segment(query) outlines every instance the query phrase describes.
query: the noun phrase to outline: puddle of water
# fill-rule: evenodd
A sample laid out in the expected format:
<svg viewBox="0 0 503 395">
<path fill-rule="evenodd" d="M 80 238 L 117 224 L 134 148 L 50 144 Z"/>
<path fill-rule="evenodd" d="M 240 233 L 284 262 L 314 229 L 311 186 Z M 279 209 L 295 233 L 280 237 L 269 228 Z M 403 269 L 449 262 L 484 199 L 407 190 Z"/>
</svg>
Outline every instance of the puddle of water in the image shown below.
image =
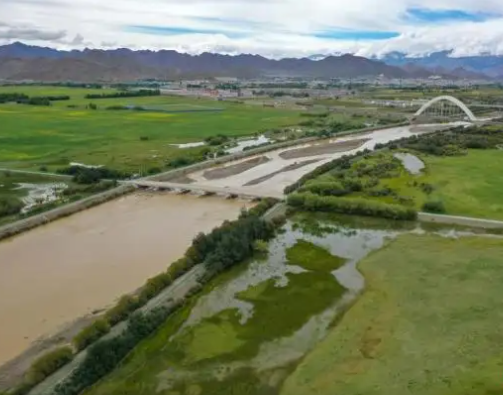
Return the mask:
<svg viewBox="0 0 503 395">
<path fill-rule="evenodd" d="M 181 149 L 184 149 L 198 147 L 206 145 L 206 143 L 204 142 L 191 142 L 193 143 L 175 144 L 169 144 L 170 146 L 174 146 Z"/>
<path fill-rule="evenodd" d="M 401 161 L 406 170 L 410 173 L 414 175 L 419 175 L 425 167 L 425 163 L 416 156 L 409 153 L 395 153 L 393 156 Z"/>
<path fill-rule="evenodd" d="M 50 203 L 59 200 L 60 194 L 64 189 L 68 188 L 68 185 L 64 183 L 33 184 L 29 183 L 19 183 L 17 189 L 23 189 L 28 191 L 28 195 L 21 198 L 22 201 L 25 205 L 22 210 L 22 213 L 26 213 L 35 207 L 44 204 Z"/>
<path fill-rule="evenodd" d="M 272 142 L 270 141 L 273 141 L 264 135 L 262 135 L 254 139 L 250 139 L 238 141 L 236 146 L 228 149 L 226 151 L 227 153 L 232 154 L 242 152 L 245 148 L 252 147 L 268 143 Z"/>
<path fill-rule="evenodd" d="M 94 168 L 100 168 L 104 166 L 105 165 L 88 165 L 76 162 L 70 162 L 69 165 L 73 167 L 80 167 L 93 169 Z"/>
</svg>

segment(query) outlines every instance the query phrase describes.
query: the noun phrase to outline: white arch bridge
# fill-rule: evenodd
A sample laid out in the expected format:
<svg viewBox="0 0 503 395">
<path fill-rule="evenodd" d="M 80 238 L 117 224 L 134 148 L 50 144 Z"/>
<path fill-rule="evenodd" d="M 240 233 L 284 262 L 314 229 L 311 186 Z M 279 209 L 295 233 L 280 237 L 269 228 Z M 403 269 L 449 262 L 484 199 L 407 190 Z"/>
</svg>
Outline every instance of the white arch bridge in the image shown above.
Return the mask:
<svg viewBox="0 0 503 395">
<path fill-rule="evenodd" d="M 469 120 L 473 122 L 480 121 L 466 105 L 462 101 L 452 96 L 443 95 L 445 96 L 439 96 L 431 100 L 426 103 L 414 114 L 414 119 L 420 116 L 431 107 L 440 102 L 449 102 L 453 104 L 459 108 L 466 115 Z"/>
</svg>

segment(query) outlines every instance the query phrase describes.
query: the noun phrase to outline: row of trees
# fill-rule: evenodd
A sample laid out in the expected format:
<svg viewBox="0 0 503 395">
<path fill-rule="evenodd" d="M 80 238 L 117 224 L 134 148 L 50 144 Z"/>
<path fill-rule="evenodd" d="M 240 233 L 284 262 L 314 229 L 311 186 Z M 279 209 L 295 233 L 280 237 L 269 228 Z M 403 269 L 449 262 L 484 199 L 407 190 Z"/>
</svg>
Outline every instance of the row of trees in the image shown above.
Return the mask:
<svg viewBox="0 0 503 395">
<path fill-rule="evenodd" d="M 118 336 L 98 342 L 90 348 L 84 360 L 75 370 L 71 375 L 69 379 L 56 386 L 55 395 L 76 395 L 81 393 L 85 389 L 98 381 L 112 371 L 138 343 L 155 332 L 165 321 L 169 316 L 181 306 L 181 304 L 177 304 L 169 308 L 158 308 L 146 314 L 138 313 L 135 314 L 129 319 L 126 330 Z"/>
<path fill-rule="evenodd" d="M 289 195 L 287 199 L 289 206 L 308 211 L 333 212 L 343 214 L 378 217 L 396 220 L 413 220 L 417 219 L 417 210 L 399 205 L 382 203 L 380 202 L 358 198 L 350 198 L 326 196 L 320 196 L 307 192 L 305 193 L 297 193 Z"/>
<path fill-rule="evenodd" d="M 109 93 L 88 94 L 84 96 L 87 99 L 100 99 L 115 98 L 138 97 L 159 96 L 161 93 L 159 89 L 141 89 L 137 90 L 131 90 Z"/>
<path fill-rule="evenodd" d="M 62 168 L 57 170 L 57 173 L 69 175 L 73 176 L 73 181 L 79 184 L 94 184 L 99 183 L 102 179 L 111 180 L 118 180 L 127 178 L 131 177 L 132 173 L 106 168 L 108 167 L 95 167 L 73 166 Z"/>
<path fill-rule="evenodd" d="M 29 98 L 30 97 L 25 94 L 20 93 L 16 93 L 12 92 L 14 93 L 0 93 L 0 104 L 2 103 L 17 102 L 23 100 L 28 100 Z"/>
<path fill-rule="evenodd" d="M 67 95 L 47 96 L 35 96 L 31 97 L 25 94 L 21 93 L 2 93 L 0 96 L 0 104 L 3 103 L 14 102 L 19 104 L 36 105 L 47 106 L 51 105 L 52 101 L 64 100 L 68 100 L 71 98 Z"/>
</svg>

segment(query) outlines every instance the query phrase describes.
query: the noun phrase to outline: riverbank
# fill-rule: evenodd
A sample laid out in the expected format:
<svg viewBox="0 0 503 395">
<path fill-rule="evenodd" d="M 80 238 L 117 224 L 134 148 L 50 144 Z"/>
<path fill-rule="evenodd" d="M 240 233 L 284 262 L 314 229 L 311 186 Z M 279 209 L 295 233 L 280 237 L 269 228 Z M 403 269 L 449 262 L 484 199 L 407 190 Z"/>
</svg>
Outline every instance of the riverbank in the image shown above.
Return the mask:
<svg viewBox="0 0 503 395">
<path fill-rule="evenodd" d="M 79 213 L 25 233 L 0 244 L 0 316 L 5 318 L 0 339 L 0 363 L 13 358 L 32 344 L 43 334 L 50 336 L 69 323 L 107 307 L 120 296 L 136 289 L 147 279 L 165 270 L 167 266 L 183 255 L 187 247 L 198 232 L 206 232 L 221 224 L 224 220 L 236 218 L 248 202 L 211 197 L 203 198 L 165 194 L 134 193 L 101 205 L 91 210 Z"/>
</svg>

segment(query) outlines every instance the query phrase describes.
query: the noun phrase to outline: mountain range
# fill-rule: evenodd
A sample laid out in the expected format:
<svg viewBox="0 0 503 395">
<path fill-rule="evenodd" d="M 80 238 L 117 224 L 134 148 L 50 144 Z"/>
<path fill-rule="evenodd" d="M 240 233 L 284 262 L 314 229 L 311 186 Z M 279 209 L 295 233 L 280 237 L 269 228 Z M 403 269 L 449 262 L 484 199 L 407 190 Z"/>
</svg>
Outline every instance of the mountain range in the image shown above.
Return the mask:
<svg viewBox="0 0 503 395">
<path fill-rule="evenodd" d="M 474 68 L 456 67 L 448 68 L 434 62 L 424 63 L 409 61 L 410 59 L 395 53 L 384 59 L 369 59 L 349 54 L 336 54 L 332 56 L 314 55 L 309 58 L 288 58 L 275 60 L 256 55 L 245 54 L 234 56 L 210 53 L 191 55 L 170 50 L 134 50 L 123 48 L 106 50 L 96 49 L 73 50 L 67 51 L 44 47 L 32 46 L 18 42 L 0 47 L 0 79 L 11 81 L 27 80 L 48 81 L 66 81 L 70 80 L 83 82 L 102 81 L 119 81 L 152 78 L 162 79 L 216 77 L 220 76 L 246 78 L 273 76 L 328 78 L 384 77 L 391 78 L 426 78 L 433 75 L 440 75 L 447 78 L 484 78 Z"/>
<path fill-rule="evenodd" d="M 500 79 L 503 78 L 503 56 L 498 56 L 486 54 L 487 55 L 456 57 L 452 56 L 454 51 L 439 51 L 423 57 L 410 57 L 403 53 L 399 52 L 392 52 L 379 59 L 388 64 L 402 67 L 408 64 L 430 69 L 440 69 L 449 72 L 462 69 L 468 72 L 483 74 L 489 77 Z"/>
</svg>

